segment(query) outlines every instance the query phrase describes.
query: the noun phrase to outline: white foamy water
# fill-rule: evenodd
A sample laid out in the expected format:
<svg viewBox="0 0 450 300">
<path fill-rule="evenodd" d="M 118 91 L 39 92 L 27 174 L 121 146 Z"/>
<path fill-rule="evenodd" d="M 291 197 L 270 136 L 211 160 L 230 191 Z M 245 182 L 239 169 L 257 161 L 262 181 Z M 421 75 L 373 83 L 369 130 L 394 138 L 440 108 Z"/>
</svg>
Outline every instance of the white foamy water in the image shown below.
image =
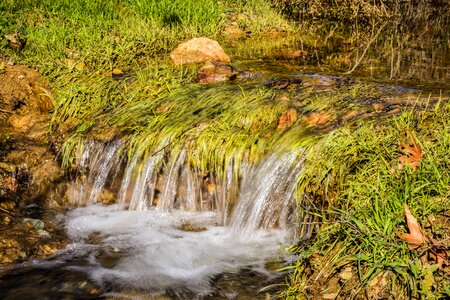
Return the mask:
<svg viewBox="0 0 450 300">
<path fill-rule="evenodd" d="M 73 240 L 72 249 L 88 249 L 89 237 L 94 233 L 100 236 L 100 247 L 115 254 L 116 261 L 108 267 L 102 266 L 100 260 L 87 267 L 76 267 L 88 272 L 92 279 L 100 283 L 114 283 L 126 288 L 160 291 L 167 289 L 185 288 L 199 295 L 207 293 L 210 289 L 210 279 L 220 273 L 237 271 L 241 268 L 251 268 L 259 272 L 266 272 L 263 265 L 268 259 L 283 256 L 280 243 L 285 242 L 286 234 L 279 230 L 255 230 L 253 234 L 243 236 L 228 227 L 215 226 L 217 215 L 213 212 L 185 212 L 173 210 L 169 212 L 156 209 L 150 209 L 146 211 L 120 211 L 114 206 L 107 207 L 96 205 L 73 210 L 66 216 L 66 226 L 68 234 Z M 183 231 L 182 227 L 204 231 Z M 96 257 L 90 258 L 95 261 Z"/>
</svg>

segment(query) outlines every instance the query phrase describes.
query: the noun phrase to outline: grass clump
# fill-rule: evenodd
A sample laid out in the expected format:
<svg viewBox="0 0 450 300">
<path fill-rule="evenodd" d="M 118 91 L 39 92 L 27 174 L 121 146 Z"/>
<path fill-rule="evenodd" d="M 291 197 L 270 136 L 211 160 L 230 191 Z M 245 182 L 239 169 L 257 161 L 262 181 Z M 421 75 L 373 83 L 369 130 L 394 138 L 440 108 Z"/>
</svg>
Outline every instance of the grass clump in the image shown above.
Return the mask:
<svg viewBox="0 0 450 300">
<path fill-rule="evenodd" d="M 216 142 L 222 138 L 229 147 L 254 147 L 256 135 L 262 135 L 255 123 L 264 123 L 264 128 L 275 129 L 280 107 L 275 104 L 264 104 L 270 97 L 263 91 L 245 92 L 236 86 L 231 90 L 204 91 L 201 87 L 192 84 L 195 73 L 195 67 L 178 68 L 169 64 L 168 53 L 180 43 L 194 37 L 204 36 L 220 39 L 229 13 L 235 13 L 249 31 L 256 33 L 272 28 L 277 29 L 288 25 L 278 13 L 271 9 L 269 3 L 261 0 L 247 1 L 158 1 L 131 0 L 115 1 L 107 0 L 91 1 L 41 0 L 7 1 L 0 4 L 0 33 L 19 32 L 27 41 L 25 48 L 18 53 L 4 47 L 3 51 L 16 61 L 35 67 L 48 78 L 55 97 L 55 107 L 52 120 L 52 134 L 68 146 L 63 162 L 67 167 L 72 160 L 73 148 L 87 138 L 108 139 L 104 136 L 127 136 L 130 143 L 130 154 L 136 149 L 148 147 L 149 154 L 175 138 L 180 145 L 193 138 L 193 132 L 200 132 L 194 137 L 208 143 L 208 153 L 214 153 L 213 148 L 223 144 Z M 116 68 L 123 70 L 124 76 L 117 80 L 111 77 L 111 71 Z M 238 124 L 241 119 L 255 118 L 245 124 Z M 196 130 L 195 126 L 203 126 L 201 130 Z"/>
<path fill-rule="evenodd" d="M 449 105 L 438 105 L 434 109 L 422 112 L 405 112 L 400 116 L 384 122 L 368 122 L 356 128 L 343 127 L 327 135 L 313 149 L 306 160 L 305 170 L 298 182 L 298 198 L 304 239 L 313 238 L 292 248 L 299 258 L 294 266 L 290 284 L 284 295 L 287 299 L 302 299 L 308 295 L 332 294 L 338 298 L 378 297 L 385 298 L 420 297 L 435 298 L 448 297 L 448 287 L 450 280 L 448 267 L 438 265 L 428 254 L 429 249 L 409 250 L 407 244 L 397 236 L 397 232 L 407 232 L 403 204 L 408 204 L 412 212 L 424 229 L 426 236 L 436 239 L 444 250 L 449 248 L 450 228 L 448 222 L 450 203 L 448 188 L 450 181 L 448 169 L 450 162 L 446 154 L 449 150 L 450 140 Z M 411 143 L 407 133 L 413 135 L 424 153 L 418 169 L 414 169 L 407 165 L 399 168 L 400 158 L 403 154 L 401 143 Z"/>
</svg>

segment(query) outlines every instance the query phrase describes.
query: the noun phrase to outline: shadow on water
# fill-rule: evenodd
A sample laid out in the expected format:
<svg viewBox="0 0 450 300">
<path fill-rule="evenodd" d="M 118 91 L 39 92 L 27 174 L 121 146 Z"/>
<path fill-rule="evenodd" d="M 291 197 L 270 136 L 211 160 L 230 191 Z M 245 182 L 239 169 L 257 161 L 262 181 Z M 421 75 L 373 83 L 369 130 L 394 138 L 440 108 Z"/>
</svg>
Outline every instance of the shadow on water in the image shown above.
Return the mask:
<svg viewBox="0 0 450 300">
<path fill-rule="evenodd" d="M 285 274 L 281 272 L 273 273 L 276 269 L 282 266 L 284 262 L 267 262 L 266 267 L 272 270 L 270 274 L 266 272 L 259 272 L 250 267 L 244 267 L 234 272 L 225 272 L 210 278 L 210 283 L 213 288 L 208 294 L 200 296 L 187 287 L 177 286 L 163 290 L 151 290 L 127 289 L 120 281 L 112 279 L 100 284 L 91 279 L 86 269 L 111 266 L 117 263 L 118 259 L 117 255 L 105 249 L 98 248 L 85 255 L 74 257 L 69 252 L 61 254 L 50 260 L 20 265 L 0 271 L 0 299 L 109 299 L 238 299 L 267 299 L 269 293 L 273 295 L 281 290 L 280 282 L 284 281 Z"/>
</svg>

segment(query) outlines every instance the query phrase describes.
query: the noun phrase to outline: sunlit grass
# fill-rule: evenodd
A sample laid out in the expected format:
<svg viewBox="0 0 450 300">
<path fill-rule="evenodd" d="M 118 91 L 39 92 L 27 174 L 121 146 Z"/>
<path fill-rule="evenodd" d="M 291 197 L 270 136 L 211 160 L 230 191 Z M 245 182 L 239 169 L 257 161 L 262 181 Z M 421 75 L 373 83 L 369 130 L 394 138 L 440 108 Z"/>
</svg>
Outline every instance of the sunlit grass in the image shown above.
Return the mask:
<svg viewBox="0 0 450 300">
<path fill-rule="evenodd" d="M 446 104 L 424 112 L 406 111 L 400 116 L 386 121 L 367 122 L 356 128 L 344 127 L 330 133 L 315 145 L 306 161 L 305 169 L 298 182 L 298 198 L 304 235 L 313 239 L 293 249 L 300 257 L 293 269 L 291 284 L 284 295 L 288 298 L 297 299 L 307 290 L 321 293 L 320 286 L 324 287 L 346 267 L 352 267 L 356 280 L 348 283 L 340 292 L 343 298 L 370 290 L 370 284 L 379 273 L 385 274 L 389 281 L 386 287 L 391 295 L 397 297 L 409 295 L 413 297 L 442 297 L 446 293 L 444 287 L 449 284 L 448 273 L 441 273 L 435 268 L 430 269 L 420 258 L 423 253 L 408 250 L 407 244 L 397 237 L 396 232 L 407 232 L 403 207 L 406 202 L 428 235 L 447 244 L 449 233 L 442 229 L 443 224 L 435 221 L 450 209 L 448 190 L 450 179 L 448 168 L 450 161 L 447 155 L 450 141 L 448 116 L 450 112 L 450 107 Z M 408 166 L 398 169 L 400 155 L 404 155 L 400 143 L 408 143 L 407 131 L 414 135 L 425 154 L 418 169 L 414 170 Z"/>
</svg>

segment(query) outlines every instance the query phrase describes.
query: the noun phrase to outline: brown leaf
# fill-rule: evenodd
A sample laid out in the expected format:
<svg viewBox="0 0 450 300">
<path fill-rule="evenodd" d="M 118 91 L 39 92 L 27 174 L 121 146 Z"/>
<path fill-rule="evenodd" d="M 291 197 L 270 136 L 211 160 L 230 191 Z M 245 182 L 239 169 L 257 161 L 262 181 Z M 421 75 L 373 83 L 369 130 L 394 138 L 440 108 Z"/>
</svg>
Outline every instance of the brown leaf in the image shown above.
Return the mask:
<svg viewBox="0 0 450 300">
<path fill-rule="evenodd" d="M 428 243 L 428 239 L 424 235 L 422 230 L 415 217 L 411 213 L 407 204 L 404 205 L 406 219 L 409 233 L 397 233 L 398 237 L 408 243 L 409 250 L 415 250 L 419 248 L 423 245 Z"/>
<path fill-rule="evenodd" d="M 317 113 L 311 113 L 309 116 L 307 121 L 309 125 L 322 125 L 326 123 L 331 117 L 331 115 L 327 113 L 323 112 L 319 112 Z"/>
<path fill-rule="evenodd" d="M 404 165 L 409 165 L 414 170 L 416 170 L 420 165 L 422 158 L 422 150 L 412 135 L 408 132 L 408 135 L 413 145 L 412 147 L 406 144 L 402 143 L 401 142 L 401 146 L 404 148 L 403 151 L 406 155 L 402 155 L 400 158 L 400 162 L 398 166 L 399 169 L 402 169 Z"/>
<path fill-rule="evenodd" d="M 446 248 L 441 246 L 438 241 L 432 239 L 428 239 L 424 234 L 422 229 L 418 223 L 416 218 L 412 215 L 407 204 L 404 205 L 407 226 L 410 233 L 397 233 L 398 237 L 403 240 L 407 243 L 410 250 L 417 250 L 421 248 L 428 250 L 428 255 L 430 259 L 434 260 L 438 264 L 440 269 L 442 269 L 443 265 L 449 265 L 449 256 L 446 250 Z M 422 260 L 426 261 L 426 255 L 422 256 Z"/>
<path fill-rule="evenodd" d="M 18 185 L 17 180 L 13 177 L 11 176 L 6 179 L 5 186 L 12 191 L 15 192 L 17 191 Z"/>
<path fill-rule="evenodd" d="M 441 246 L 439 242 L 434 239 L 431 239 L 432 245 L 429 252 L 429 257 L 437 262 L 437 265 L 438 263 L 440 269 L 442 269 L 443 265 L 449 265 L 449 256 L 445 248 Z"/>
<path fill-rule="evenodd" d="M 297 110 L 293 109 L 290 109 L 284 112 L 283 112 L 279 119 L 278 123 L 277 128 L 280 129 L 286 128 L 291 126 L 297 121 L 298 117 L 298 115 Z"/>
</svg>

